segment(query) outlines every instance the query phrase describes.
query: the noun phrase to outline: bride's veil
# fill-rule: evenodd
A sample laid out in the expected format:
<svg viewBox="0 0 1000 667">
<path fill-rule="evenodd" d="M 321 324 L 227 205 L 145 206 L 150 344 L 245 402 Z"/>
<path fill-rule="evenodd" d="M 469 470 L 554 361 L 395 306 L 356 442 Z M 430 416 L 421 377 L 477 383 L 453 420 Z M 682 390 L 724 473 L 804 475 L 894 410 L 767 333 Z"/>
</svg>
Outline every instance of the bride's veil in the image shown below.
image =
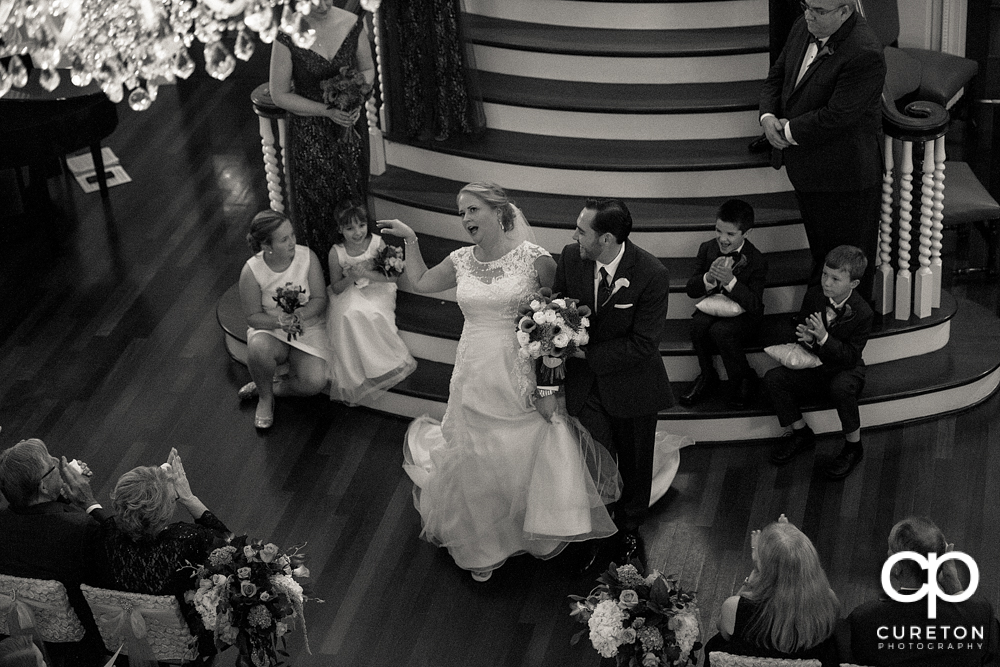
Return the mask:
<svg viewBox="0 0 1000 667">
<path fill-rule="evenodd" d="M 524 241 L 528 241 L 532 243 L 536 243 L 536 238 L 522 211 L 515 204 L 509 203 L 514 212 L 514 221 L 512 229 L 506 233 L 508 237 L 520 244 Z"/>
</svg>

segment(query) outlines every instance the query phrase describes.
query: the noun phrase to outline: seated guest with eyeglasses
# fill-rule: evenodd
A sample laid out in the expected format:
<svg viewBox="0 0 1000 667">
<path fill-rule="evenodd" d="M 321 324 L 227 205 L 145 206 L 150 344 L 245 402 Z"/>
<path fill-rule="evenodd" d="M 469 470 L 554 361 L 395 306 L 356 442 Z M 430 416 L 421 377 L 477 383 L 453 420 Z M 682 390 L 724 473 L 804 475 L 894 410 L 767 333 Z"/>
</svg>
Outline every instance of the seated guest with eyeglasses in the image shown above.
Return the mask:
<svg viewBox="0 0 1000 667">
<path fill-rule="evenodd" d="M 1000 656 L 1000 629 L 991 602 L 971 589 L 968 599 L 952 602 L 937 595 L 934 620 L 929 618 L 927 595 L 936 595 L 933 586 L 917 600 L 910 602 L 896 601 L 885 594 L 854 609 L 848 618 L 849 642 L 841 638 L 841 649 L 846 661 L 872 666 L 895 665 L 920 665 L 924 667 L 958 667 L 995 664 Z M 954 549 L 937 526 L 929 518 L 910 516 L 892 527 L 888 540 L 888 556 L 903 552 L 913 552 L 925 558 L 934 553 L 940 558 Z M 889 584 L 900 594 L 912 596 L 928 585 L 928 572 L 920 562 L 907 558 L 894 563 L 889 574 Z M 941 594 L 956 595 L 964 591 L 954 560 L 947 560 L 939 566 L 936 581 Z"/>
<path fill-rule="evenodd" d="M 199 655 L 203 657 L 214 652 L 211 632 L 206 632 L 199 614 L 192 605 L 184 600 L 184 592 L 198 588 L 192 579 L 196 571 L 188 565 L 202 565 L 214 549 L 224 545 L 229 535 L 229 529 L 193 494 L 180 457 L 173 448 L 165 465 L 156 467 L 144 466 L 135 468 L 120 477 L 111 496 L 115 516 L 107 520 L 102 527 L 104 548 L 110 588 L 135 593 L 176 596 L 192 633 L 199 636 Z M 170 522 L 179 503 L 191 514 L 195 522 Z"/>
<path fill-rule="evenodd" d="M 85 639 L 78 645 L 50 645 L 50 656 L 56 664 L 79 665 L 101 664 L 104 650 L 93 616 L 79 589 L 79 584 L 104 585 L 101 577 L 100 522 L 106 518 L 103 509 L 96 501 L 86 477 L 63 458 L 53 457 L 42 440 L 28 438 L 0 453 L 0 489 L 9 506 L 0 511 L 0 534 L 4 543 L 0 553 L 0 573 L 18 577 L 60 581 L 65 585 L 70 603 L 87 632 Z"/>
</svg>

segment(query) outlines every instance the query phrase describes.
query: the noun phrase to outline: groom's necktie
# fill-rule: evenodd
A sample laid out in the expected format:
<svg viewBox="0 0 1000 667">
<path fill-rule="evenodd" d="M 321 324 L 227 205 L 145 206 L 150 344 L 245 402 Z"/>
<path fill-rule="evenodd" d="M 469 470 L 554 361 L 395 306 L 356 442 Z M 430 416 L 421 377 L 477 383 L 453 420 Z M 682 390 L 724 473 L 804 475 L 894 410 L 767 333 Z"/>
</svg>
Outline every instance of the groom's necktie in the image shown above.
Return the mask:
<svg viewBox="0 0 1000 667">
<path fill-rule="evenodd" d="M 597 297 L 597 308 L 603 307 L 610 298 L 612 293 L 609 283 L 609 277 L 605 267 L 600 267 L 599 272 L 600 278 L 598 282 Z"/>
</svg>

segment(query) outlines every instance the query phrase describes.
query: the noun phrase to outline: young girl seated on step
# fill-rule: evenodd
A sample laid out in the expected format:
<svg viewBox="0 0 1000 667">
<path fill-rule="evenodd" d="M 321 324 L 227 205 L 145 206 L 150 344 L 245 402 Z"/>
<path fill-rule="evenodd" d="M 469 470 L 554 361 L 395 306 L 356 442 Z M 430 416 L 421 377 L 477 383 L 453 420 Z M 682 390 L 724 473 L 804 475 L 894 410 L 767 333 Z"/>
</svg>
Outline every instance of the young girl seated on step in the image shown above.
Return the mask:
<svg viewBox="0 0 1000 667">
<path fill-rule="evenodd" d="M 354 406 L 374 393 L 385 391 L 412 373 L 417 364 L 399 336 L 395 321 L 396 277 L 389 277 L 375 268 L 378 254 L 386 245 L 380 236 L 370 232 L 367 213 L 363 207 L 348 200 L 337 206 L 335 218 L 341 240 L 331 248 L 328 259 L 331 279 L 330 302 L 327 313 L 327 327 L 333 354 L 330 368 L 331 398 Z"/>
</svg>

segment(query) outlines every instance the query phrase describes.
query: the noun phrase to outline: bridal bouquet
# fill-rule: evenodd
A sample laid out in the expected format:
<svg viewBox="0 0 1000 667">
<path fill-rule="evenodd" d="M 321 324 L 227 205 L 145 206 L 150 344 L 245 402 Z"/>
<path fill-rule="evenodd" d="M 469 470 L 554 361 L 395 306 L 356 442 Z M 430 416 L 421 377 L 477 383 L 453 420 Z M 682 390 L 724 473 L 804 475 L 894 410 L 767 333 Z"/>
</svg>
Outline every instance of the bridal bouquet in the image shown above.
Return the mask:
<svg viewBox="0 0 1000 667">
<path fill-rule="evenodd" d="M 632 564 L 616 567 L 614 563 L 598 580 L 600 584 L 586 597 L 571 595 L 571 615 L 580 622 L 588 625 L 589 637 L 594 648 L 604 658 L 615 658 L 619 667 L 650 667 L 694 665 L 697 661 L 696 651 L 701 647 L 696 594 L 682 590 L 675 579 L 654 571 L 646 577 Z M 588 630 L 582 630 L 570 640 L 575 645 Z"/>
<path fill-rule="evenodd" d="M 360 72 L 348 66 L 342 66 L 339 76 L 324 80 L 320 82 L 324 102 L 331 108 L 335 108 L 345 112 L 355 110 L 364 104 L 373 87 Z M 351 135 L 354 127 L 343 127 L 340 141 L 346 141 Z"/>
<path fill-rule="evenodd" d="M 378 252 L 372 261 L 374 270 L 378 271 L 388 278 L 392 278 L 400 276 L 404 272 L 405 265 L 403 249 L 397 246 L 389 245 L 384 245 Z"/>
<path fill-rule="evenodd" d="M 281 286 L 276 289 L 276 294 L 272 297 L 279 307 L 283 311 L 283 315 L 279 315 L 279 322 L 286 325 L 295 319 L 294 311 L 305 304 L 308 300 L 304 287 L 294 285 L 290 282 L 286 282 L 284 286 Z M 296 338 L 298 333 L 302 333 L 301 323 L 297 323 L 293 331 L 288 331 L 287 338 L 289 342 Z"/>
<path fill-rule="evenodd" d="M 542 288 L 519 307 L 520 320 L 517 325 L 517 339 L 520 346 L 519 354 L 521 358 L 541 359 L 537 381 L 539 385 L 556 384 L 565 377 L 564 361 L 589 341 L 588 333 L 590 310 L 588 306 L 580 306 L 575 299 L 557 298 L 549 288 Z"/>
<path fill-rule="evenodd" d="M 271 667 L 279 664 L 278 655 L 286 657 L 285 636 L 294 626 L 295 620 L 301 617 L 306 648 L 309 652 L 304 616 L 303 604 L 306 599 L 302 587 L 293 577 L 309 577 L 309 572 L 303 563 L 304 557 L 296 547 L 289 553 L 281 553 L 276 545 L 263 543 L 244 535 L 234 538 L 228 545 L 215 549 L 197 572 L 198 590 L 186 594 L 202 618 L 206 629 L 214 631 L 218 643 L 237 646 L 244 663 L 256 667 Z"/>
</svg>

